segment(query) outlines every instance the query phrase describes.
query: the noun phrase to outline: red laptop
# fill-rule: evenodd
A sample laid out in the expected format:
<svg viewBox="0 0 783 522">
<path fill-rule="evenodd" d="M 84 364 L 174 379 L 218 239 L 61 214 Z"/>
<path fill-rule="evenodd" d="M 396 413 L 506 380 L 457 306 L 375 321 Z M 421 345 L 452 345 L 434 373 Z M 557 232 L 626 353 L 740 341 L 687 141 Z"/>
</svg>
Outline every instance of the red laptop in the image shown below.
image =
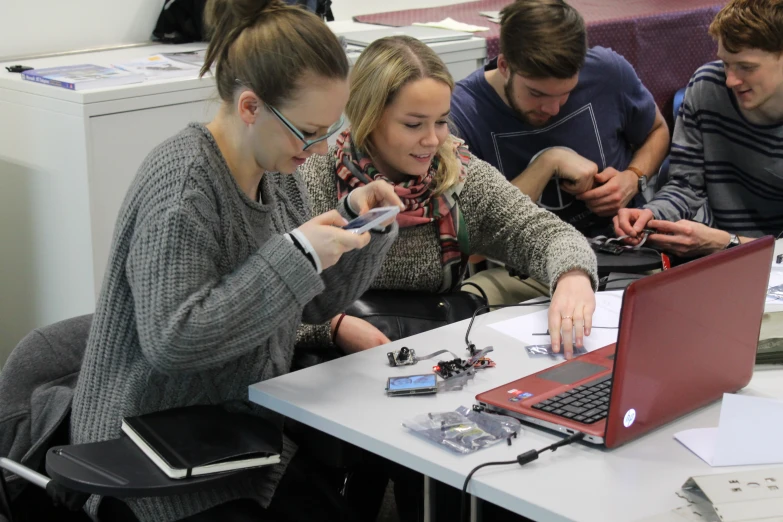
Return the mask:
<svg viewBox="0 0 783 522">
<path fill-rule="evenodd" d="M 569 434 L 579 431 L 586 435 L 584 440 L 611 448 L 619 446 L 679 417 L 746 386 L 752 377 L 775 240 L 768 236 L 636 281 L 627 287 L 623 298 L 617 343 L 602 348 L 478 395 L 476 400 L 488 410 L 510 415 L 527 422 Z M 517 390 L 516 402 L 510 401 L 508 390 Z M 521 401 L 518 396 L 531 395 Z"/>
</svg>

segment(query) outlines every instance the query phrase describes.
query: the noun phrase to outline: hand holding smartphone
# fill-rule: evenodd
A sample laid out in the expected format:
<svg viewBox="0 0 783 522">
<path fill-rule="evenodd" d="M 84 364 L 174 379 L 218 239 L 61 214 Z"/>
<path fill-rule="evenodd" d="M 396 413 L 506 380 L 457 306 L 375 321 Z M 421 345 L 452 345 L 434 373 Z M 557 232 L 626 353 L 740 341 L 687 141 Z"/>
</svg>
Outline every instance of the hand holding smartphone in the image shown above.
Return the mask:
<svg viewBox="0 0 783 522">
<path fill-rule="evenodd" d="M 376 227 L 393 218 L 399 213 L 400 208 L 396 206 L 388 206 L 384 207 L 379 207 L 371 209 L 364 214 L 352 220 L 341 228 L 356 234 L 361 234 Z"/>
</svg>

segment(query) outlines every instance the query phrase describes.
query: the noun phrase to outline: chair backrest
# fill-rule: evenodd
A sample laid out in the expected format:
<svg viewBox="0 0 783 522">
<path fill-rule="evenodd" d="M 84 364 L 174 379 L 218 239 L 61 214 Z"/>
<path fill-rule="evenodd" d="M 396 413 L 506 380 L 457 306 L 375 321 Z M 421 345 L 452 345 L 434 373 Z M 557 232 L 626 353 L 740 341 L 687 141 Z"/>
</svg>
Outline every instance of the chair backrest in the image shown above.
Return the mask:
<svg viewBox="0 0 783 522">
<path fill-rule="evenodd" d="M 676 92 L 674 96 L 673 103 L 673 120 L 676 121 L 679 113 L 680 108 L 683 102 L 686 88 L 682 88 Z"/>
<path fill-rule="evenodd" d="M 42 464 L 49 440 L 57 432 L 57 428 L 68 418 L 73 392 L 81 365 L 93 315 L 86 315 L 65 320 L 30 332 L 14 349 L 0 374 L 0 456 L 7 457 L 37 470 Z"/>
<path fill-rule="evenodd" d="M 656 192 L 661 189 L 668 180 L 669 176 L 669 155 L 664 160 L 662 165 L 656 178 L 655 189 Z M 673 101 L 673 121 L 676 123 L 680 108 L 683 102 L 686 88 L 682 88 L 675 93 Z"/>
</svg>

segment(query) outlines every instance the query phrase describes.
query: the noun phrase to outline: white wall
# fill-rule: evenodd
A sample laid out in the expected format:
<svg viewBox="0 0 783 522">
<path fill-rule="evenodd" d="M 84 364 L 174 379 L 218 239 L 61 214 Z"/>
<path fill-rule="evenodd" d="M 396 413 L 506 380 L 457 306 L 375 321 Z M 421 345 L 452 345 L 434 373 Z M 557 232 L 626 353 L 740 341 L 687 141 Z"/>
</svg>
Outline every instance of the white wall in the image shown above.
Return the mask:
<svg viewBox="0 0 783 522">
<path fill-rule="evenodd" d="M 163 4 L 165 0 L 0 0 L 0 20 L 4 21 L 0 35 L 0 59 L 42 53 L 66 51 L 121 44 L 142 42 L 149 39 Z M 348 20 L 358 15 L 467 2 L 472 0 L 396 0 L 392 3 L 381 0 L 333 0 L 332 8 L 336 20 Z"/>
<path fill-rule="evenodd" d="M 4 21 L 0 35 L 0 58 L 33 54 L 74 50 L 128 43 L 148 41 L 163 4 L 163 0 L 0 0 L 0 20 Z"/>
<path fill-rule="evenodd" d="M 390 2 L 379 0 L 332 0 L 332 10 L 336 20 L 349 20 L 355 16 L 375 13 L 434 7 L 444 5 L 451 5 L 469 2 L 474 0 L 397 0 Z"/>
</svg>

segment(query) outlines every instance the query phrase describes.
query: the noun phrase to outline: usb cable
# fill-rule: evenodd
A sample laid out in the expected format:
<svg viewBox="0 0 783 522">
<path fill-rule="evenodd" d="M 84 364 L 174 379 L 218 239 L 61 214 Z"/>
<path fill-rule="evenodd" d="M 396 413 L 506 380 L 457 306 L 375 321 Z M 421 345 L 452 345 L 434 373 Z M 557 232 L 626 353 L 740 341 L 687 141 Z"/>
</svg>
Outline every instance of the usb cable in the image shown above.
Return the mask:
<svg viewBox="0 0 783 522">
<path fill-rule="evenodd" d="M 470 480 L 475 472 L 484 467 L 502 465 L 518 464 L 522 466 L 537 459 L 541 453 L 548 451 L 554 451 L 563 446 L 569 445 L 584 438 L 586 434 L 578 432 L 539 450 L 530 450 L 517 456 L 516 460 L 504 461 L 488 462 L 475 467 L 467 476 L 462 489 L 460 505 L 460 522 L 467 522 L 466 499 L 467 501 L 467 488 Z"/>
</svg>

